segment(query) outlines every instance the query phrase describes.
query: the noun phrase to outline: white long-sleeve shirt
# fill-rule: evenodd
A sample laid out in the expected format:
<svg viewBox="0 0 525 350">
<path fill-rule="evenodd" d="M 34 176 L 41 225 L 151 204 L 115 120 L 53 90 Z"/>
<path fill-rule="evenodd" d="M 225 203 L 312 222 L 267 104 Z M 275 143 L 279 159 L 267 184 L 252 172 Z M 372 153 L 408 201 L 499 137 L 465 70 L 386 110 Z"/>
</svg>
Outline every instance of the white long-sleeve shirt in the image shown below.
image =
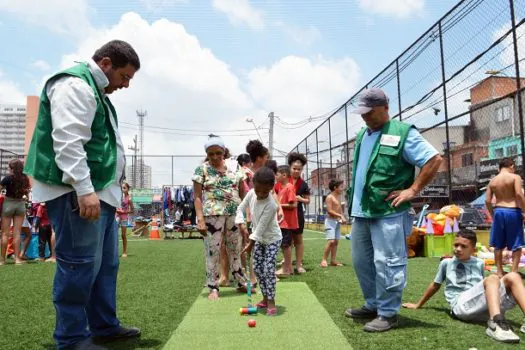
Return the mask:
<svg viewBox="0 0 525 350">
<path fill-rule="evenodd" d="M 252 217 L 252 234 L 248 237 L 252 240 L 265 244 L 270 244 L 282 239 L 282 234 L 277 221 L 277 213 L 279 205 L 277 204 L 272 195 L 270 195 L 265 199 L 259 200 L 256 195 L 253 189 L 251 189 L 238 207 L 235 220 L 235 224 L 244 224 L 245 222 L 244 213 L 249 206 Z"/>
<path fill-rule="evenodd" d="M 33 180 L 32 196 L 34 201 L 41 202 L 52 200 L 74 190 L 79 196 L 95 192 L 92 184 L 84 146 L 91 138 L 91 126 L 95 117 L 97 105 L 94 92 L 90 86 L 80 78 L 71 76 L 66 76 L 57 79 L 47 85 L 46 92 L 50 102 L 51 108 L 53 148 L 56 154 L 55 159 L 57 167 L 63 172 L 62 182 L 72 185 L 73 189 L 63 186 L 46 184 L 37 180 Z M 117 149 L 117 159 L 115 181 L 104 190 L 97 192 L 99 199 L 114 207 L 120 207 L 121 197 L 121 187 L 120 182 L 125 166 L 125 152 L 114 116 L 110 115 L 110 120 L 116 137 Z M 88 60 L 88 65 L 98 88 L 104 95 L 104 88 L 108 86 L 109 82 L 105 74 L 93 60 Z"/>
</svg>

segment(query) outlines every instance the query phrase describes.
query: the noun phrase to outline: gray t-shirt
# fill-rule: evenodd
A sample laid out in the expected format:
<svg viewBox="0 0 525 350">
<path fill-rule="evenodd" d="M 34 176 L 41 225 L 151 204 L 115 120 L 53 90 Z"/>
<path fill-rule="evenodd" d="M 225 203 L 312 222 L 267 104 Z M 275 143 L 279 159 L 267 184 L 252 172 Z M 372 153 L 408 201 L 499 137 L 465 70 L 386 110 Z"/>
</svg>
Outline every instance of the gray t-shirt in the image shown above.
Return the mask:
<svg viewBox="0 0 525 350">
<path fill-rule="evenodd" d="M 455 257 L 442 260 L 439 266 L 434 282 L 440 284 L 445 283 L 445 297 L 452 309 L 455 306 L 458 296 L 463 292 L 471 288 L 484 279 L 484 261 L 476 257 L 472 257 L 467 261 L 461 261 Z"/>
</svg>

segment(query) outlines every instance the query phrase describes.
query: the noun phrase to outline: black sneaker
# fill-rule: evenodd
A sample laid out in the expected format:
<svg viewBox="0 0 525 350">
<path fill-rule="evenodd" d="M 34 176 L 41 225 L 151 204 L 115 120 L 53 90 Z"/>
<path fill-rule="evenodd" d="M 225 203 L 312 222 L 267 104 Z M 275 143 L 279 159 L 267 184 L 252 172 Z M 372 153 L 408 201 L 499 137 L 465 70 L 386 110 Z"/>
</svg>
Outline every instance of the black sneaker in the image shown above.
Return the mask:
<svg viewBox="0 0 525 350">
<path fill-rule="evenodd" d="M 137 328 L 133 327 L 125 328 L 127 327 L 119 327 L 119 329 L 114 333 L 110 335 L 104 336 L 100 336 L 94 337 L 95 342 L 100 343 L 105 343 L 109 342 L 125 340 L 129 339 L 138 338 L 141 336 L 141 330 Z"/>
<path fill-rule="evenodd" d="M 364 306 L 360 307 L 362 308 L 350 308 L 345 311 L 345 315 L 346 317 L 355 318 L 373 318 L 377 317 L 377 311 L 375 310 L 371 310 L 367 308 Z"/>
</svg>

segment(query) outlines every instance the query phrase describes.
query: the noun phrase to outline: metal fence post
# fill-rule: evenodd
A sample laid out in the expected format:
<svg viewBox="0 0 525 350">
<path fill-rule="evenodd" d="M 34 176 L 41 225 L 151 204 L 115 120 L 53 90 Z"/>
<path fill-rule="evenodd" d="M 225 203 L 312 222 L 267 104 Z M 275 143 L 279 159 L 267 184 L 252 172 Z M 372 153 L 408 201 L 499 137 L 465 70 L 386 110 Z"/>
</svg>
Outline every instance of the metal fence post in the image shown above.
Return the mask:
<svg viewBox="0 0 525 350">
<path fill-rule="evenodd" d="M 516 97 L 517 97 L 519 120 L 520 133 L 521 155 L 521 174 L 522 178 L 525 178 L 525 147 L 524 130 L 523 111 L 523 107 L 521 97 L 521 83 L 519 61 L 518 47 L 517 43 L 516 24 L 515 15 L 514 0 L 509 0 L 510 6 L 512 29 L 513 45 L 515 64 L 516 80 L 517 92 Z"/>
<path fill-rule="evenodd" d="M 306 175 L 304 179 L 304 182 L 305 180 L 308 187 L 309 175 L 310 177 L 309 173 L 308 168 L 309 170 L 308 163 L 308 156 L 309 152 L 308 145 L 308 140 L 307 142 L 308 137 L 307 137 L 304 139 L 305 143 L 305 155 L 307 159 L 307 161 L 305 165 L 305 169 Z M 310 202 L 306 207 L 306 213 L 308 217 L 310 213 L 309 214 Z"/>
<path fill-rule="evenodd" d="M 331 123 L 331 116 L 328 120 L 329 141 L 329 148 L 330 166 L 330 178 L 333 176 L 332 171 L 333 167 L 332 152 L 332 142 Z"/>
<path fill-rule="evenodd" d="M 171 185 L 174 185 L 174 158 L 175 157 L 171 156 Z"/>
<path fill-rule="evenodd" d="M 441 20 L 438 22 L 439 32 L 440 53 L 441 59 L 441 70 L 443 90 L 443 96 L 444 106 L 446 139 L 447 147 L 446 146 L 447 154 L 447 167 L 448 171 L 447 178 L 448 176 L 449 193 L 449 204 L 452 204 L 452 177 L 451 158 L 450 145 L 448 115 L 448 107 L 446 85 L 446 79 L 445 68 L 444 53 L 443 44 L 442 27 Z"/>
<path fill-rule="evenodd" d="M 317 163 L 317 172 L 318 196 L 317 196 L 319 200 L 319 207 L 316 208 L 316 222 L 317 220 L 317 216 L 319 212 L 321 202 L 322 202 L 321 182 L 320 177 L 320 172 L 322 168 L 322 165 L 320 168 L 319 155 L 319 146 L 318 133 L 318 129 L 315 130 L 316 138 L 316 147 L 317 153 L 316 151 Z"/>
<path fill-rule="evenodd" d="M 346 164 L 347 182 L 347 186 L 350 186 L 350 160 L 349 162 L 350 156 L 349 140 L 348 121 L 348 117 L 347 104 L 344 105 L 345 117 L 345 123 L 346 137 L 346 141 L 345 146 L 346 144 L 345 157 Z"/>
</svg>

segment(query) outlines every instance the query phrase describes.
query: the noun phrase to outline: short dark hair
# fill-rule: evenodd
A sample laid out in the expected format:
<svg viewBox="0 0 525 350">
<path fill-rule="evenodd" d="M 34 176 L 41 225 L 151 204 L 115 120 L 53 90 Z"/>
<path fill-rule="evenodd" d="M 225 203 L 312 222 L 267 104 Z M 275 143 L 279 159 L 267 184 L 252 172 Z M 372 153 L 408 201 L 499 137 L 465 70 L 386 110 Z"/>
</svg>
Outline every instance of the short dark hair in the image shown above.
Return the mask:
<svg viewBox="0 0 525 350">
<path fill-rule="evenodd" d="M 274 160 L 271 159 L 266 162 L 265 166 L 271 169 L 274 173 L 275 174 L 277 174 L 278 168 L 277 162 Z"/>
<path fill-rule="evenodd" d="M 224 149 L 224 153 L 223 155 L 224 159 L 228 159 L 231 158 L 231 155 L 229 150 L 226 146 Z"/>
<path fill-rule="evenodd" d="M 290 171 L 290 167 L 287 165 L 282 165 L 278 167 L 277 172 L 285 175 L 290 176 L 291 172 Z"/>
<path fill-rule="evenodd" d="M 333 179 L 331 180 L 330 180 L 329 184 L 328 188 L 329 186 L 330 191 L 334 191 L 336 187 L 339 187 L 342 183 L 343 185 L 343 181 L 338 179 Z"/>
<path fill-rule="evenodd" d="M 136 70 L 140 70 L 140 60 L 136 52 L 130 44 L 124 41 L 120 40 L 112 40 L 101 47 L 95 52 L 92 58 L 97 63 L 105 57 L 109 57 L 111 60 L 114 68 L 121 68 L 125 67 L 129 64 L 133 66 Z"/>
<path fill-rule="evenodd" d="M 291 166 L 294 162 L 299 161 L 303 166 L 307 163 L 307 159 L 305 155 L 297 152 L 293 152 L 289 154 L 288 157 L 287 162 L 288 160 L 288 165 Z"/>
<path fill-rule="evenodd" d="M 263 185 L 273 186 L 275 183 L 275 174 L 273 170 L 268 167 L 264 166 L 263 166 L 256 171 L 253 178 L 254 183 L 260 184 Z"/>
<path fill-rule="evenodd" d="M 249 154 L 245 153 L 242 153 L 244 154 L 240 154 L 237 158 L 237 161 L 240 166 L 244 166 L 252 161 Z"/>
<path fill-rule="evenodd" d="M 472 246 L 475 247 L 477 243 L 477 238 L 476 234 L 473 230 L 467 229 L 462 229 L 457 233 L 456 237 L 459 237 L 467 239 L 471 242 Z"/>
<path fill-rule="evenodd" d="M 499 164 L 499 169 L 501 170 L 503 168 L 510 168 L 510 167 L 515 165 L 515 163 L 513 159 L 511 158 L 505 158 L 501 160 Z"/>
<path fill-rule="evenodd" d="M 259 157 L 263 157 L 268 154 L 268 149 L 258 140 L 250 140 L 247 145 L 246 147 L 246 151 L 250 156 L 252 162 L 256 162 L 257 158 Z"/>
</svg>

